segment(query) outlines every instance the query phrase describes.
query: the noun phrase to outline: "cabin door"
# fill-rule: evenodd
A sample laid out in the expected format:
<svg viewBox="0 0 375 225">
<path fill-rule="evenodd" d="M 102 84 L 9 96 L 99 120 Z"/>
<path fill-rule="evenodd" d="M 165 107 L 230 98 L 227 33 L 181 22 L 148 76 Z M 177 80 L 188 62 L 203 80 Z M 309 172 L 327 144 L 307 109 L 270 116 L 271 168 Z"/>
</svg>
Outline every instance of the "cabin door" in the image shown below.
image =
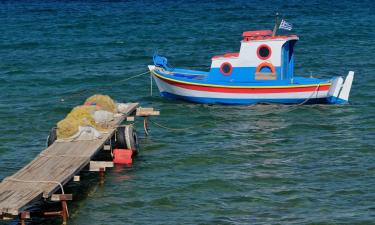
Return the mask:
<svg viewBox="0 0 375 225">
<path fill-rule="evenodd" d="M 289 42 L 287 42 L 287 43 L 283 45 L 282 52 L 282 61 L 281 80 L 287 79 L 289 78 L 288 76 L 289 60 Z"/>
</svg>

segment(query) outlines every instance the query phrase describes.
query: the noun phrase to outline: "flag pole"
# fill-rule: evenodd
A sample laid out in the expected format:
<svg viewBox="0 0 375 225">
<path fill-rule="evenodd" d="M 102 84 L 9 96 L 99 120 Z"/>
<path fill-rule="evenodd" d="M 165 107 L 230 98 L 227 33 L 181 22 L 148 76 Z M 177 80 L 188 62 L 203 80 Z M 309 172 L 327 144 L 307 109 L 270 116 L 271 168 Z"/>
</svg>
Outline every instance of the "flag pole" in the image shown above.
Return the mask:
<svg viewBox="0 0 375 225">
<path fill-rule="evenodd" d="M 275 36 L 278 28 L 278 18 L 279 14 L 280 13 L 276 12 L 275 19 L 275 23 L 272 35 L 273 38 Z"/>
</svg>

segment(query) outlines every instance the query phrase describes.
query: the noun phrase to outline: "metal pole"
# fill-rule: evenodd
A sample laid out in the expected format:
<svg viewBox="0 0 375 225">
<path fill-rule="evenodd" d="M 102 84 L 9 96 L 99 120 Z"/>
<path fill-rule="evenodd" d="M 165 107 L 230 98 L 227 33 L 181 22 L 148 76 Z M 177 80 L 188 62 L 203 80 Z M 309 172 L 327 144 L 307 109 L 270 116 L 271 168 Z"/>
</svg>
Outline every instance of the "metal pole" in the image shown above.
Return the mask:
<svg viewBox="0 0 375 225">
<path fill-rule="evenodd" d="M 153 84 L 152 75 L 150 71 L 150 96 L 154 95 L 153 94 Z"/>
<path fill-rule="evenodd" d="M 279 16 L 278 12 L 276 12 L 275 19 L 275 23 L 272 35 L 273 38 L 275 36 L 278 28 L 278 16 Z"/>
<path fill-rule="evenodd" d="M 144 116 L 144 127 L 145 135 L 148 136 L 149 134 L 148 129 L 149 131 L 148 126 L 148 117 L 146 116 Z"/>
<path fill-rule="evenodd" d="M 61 224 L 66 225 L 67 223 L 67 222 L 69 215 L 68 210 L 67 203 L 64 199 L 63 201 L 61 201 L 62 206 L 62 210 L 61 214 L 63 221 L 63 223 Z"/>
</svg>

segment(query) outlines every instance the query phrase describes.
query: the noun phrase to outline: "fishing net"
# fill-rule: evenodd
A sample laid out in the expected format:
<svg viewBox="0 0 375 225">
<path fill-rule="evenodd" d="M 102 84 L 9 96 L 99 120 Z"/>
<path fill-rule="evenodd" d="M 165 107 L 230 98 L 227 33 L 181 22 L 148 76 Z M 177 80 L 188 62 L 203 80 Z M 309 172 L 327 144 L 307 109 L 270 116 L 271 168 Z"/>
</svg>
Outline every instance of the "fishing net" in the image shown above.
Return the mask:
<svg viewBox="0 0 375 225">
<path fill-rule="evenodd" d="M 61 139 L 68 138 L 72 136 L 78 132 L 79 126 L 79 121 L 76 120 L 72 118 L 65 118 L 57 123 L 57 132 L 56 130 L 57 135 L 57 139 Z"/>
<path fill-rule="evenodd" d="M 79 128 L 79 126 L 91 126 L 97 129 L 99 128 L 96 123 L 91 113 L 94 113 L 96 109 L 95 106 L 77 106 L 68 114 L 66 118 L 57 123 L 57 138 L 59 139 L 64 138 L 68 138 L 72 136 L 78 132 Z"/>
<path fill-rule="evenodd" d="M 92 116 L 93 113 L 97 110 L 95 106 L 78 106 L 74 108 L 73 109 L 67 116 L 67 118 L 73 118 L 77 120 L 82 120 L 80 119 L 85 118 L 89 120 L 91 122 L 89 123 L 95 124 L 95 122 Z"/>
<path fill-rule="evenodd" d="M 114 101 L 108 95 L 104 95 L 96 94 L 98 95 L 94 95 L 86 99 L 85 104 L 86 105 L 92 105 L 94 104 L 100 108 L 100 109 L 114 113 L 116 112 L 116 105 Z"/>
<path fill-rule="evenodd" d="M 90 97 L 86 100 L 84 105 L 75 107 L 66 117 L 66 118 L 57 123 L 57 139 L 63 139 L 71 137 L 76 134 L 79 130 L 79 126 L 90 126 L 100 131 L 106 131 L 106 124 L 114 118 L 112 113 L 116 112 L 116 105 L 114 101 L 110 97 L 106 95 L 101 95 L 97 94 Z"/>
</svg>

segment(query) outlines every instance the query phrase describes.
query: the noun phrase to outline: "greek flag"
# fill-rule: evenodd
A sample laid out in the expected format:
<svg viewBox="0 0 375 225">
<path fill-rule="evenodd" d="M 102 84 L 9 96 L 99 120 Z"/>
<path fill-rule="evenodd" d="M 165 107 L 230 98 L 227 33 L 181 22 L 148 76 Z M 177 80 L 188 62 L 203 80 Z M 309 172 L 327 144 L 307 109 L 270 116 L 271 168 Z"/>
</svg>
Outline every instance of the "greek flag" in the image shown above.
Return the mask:
<svg viewBox="0 0 375 225">
<path fill-rule="evenodd" d="M 291 24 L 287 22 L 286 22 L 283 18 L 280 24 L 279 29 L 282 29 L 290 31 L 292 30 L 292 24 Z"/>
</svg>

